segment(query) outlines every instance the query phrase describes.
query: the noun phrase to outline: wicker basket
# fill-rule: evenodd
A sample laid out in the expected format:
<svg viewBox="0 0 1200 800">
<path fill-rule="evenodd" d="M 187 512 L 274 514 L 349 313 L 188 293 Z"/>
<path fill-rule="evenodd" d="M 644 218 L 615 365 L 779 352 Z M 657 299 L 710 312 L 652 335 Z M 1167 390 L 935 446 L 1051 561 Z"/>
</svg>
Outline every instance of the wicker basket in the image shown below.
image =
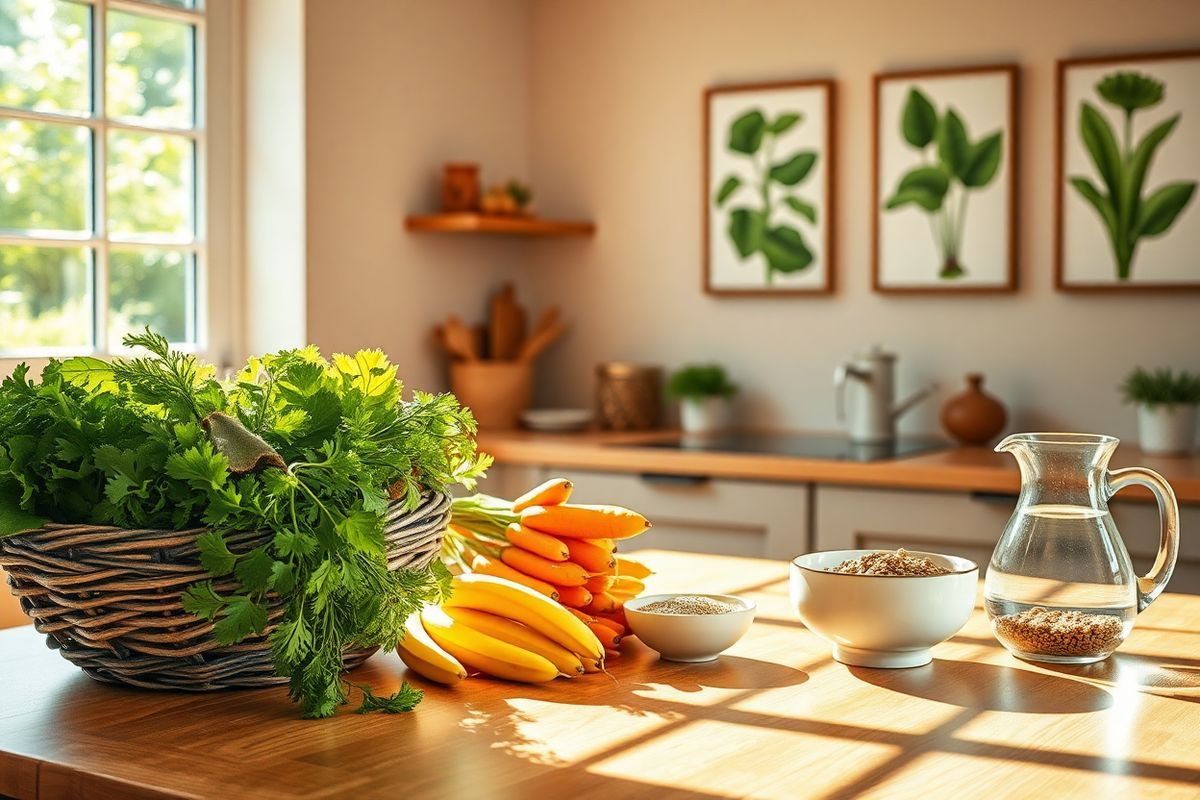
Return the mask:
<svg viewBox="0 0 1200 800">
<path fill-rule="evenodd" d="M 146 688 L 203 691 L 240 687 L 263 687 L 287 682 L 274 673 L 265 634 L 228 646 L 219 645 L 211 636 L 211 624 L 182 611 L 181 595 L 188 585 L 210 577 L 200 564 L 195 538 L 203 529 L 177 531 L 126 529 L 94 525 L 50 524 L 37 530 L 0 540 L 0 565 L 7 570 L 13 591 L 38 631 L 47 635 L 47 644 L 96 680 Z M 437 557 L 451 512 L 450 497 L 442 493 L 426 493 L 415 510 L 405 513 L 395 502 L 387 518 L 385 533 L 389 568 L 424 567 Z M 227 542 L 236 553 L 268 542 L 271 533 L 251 532 L 228 535 Z M 375 651 L 357 650 L 344 654 L 347 670 L 359 665 Z M 282 615 L 282 603 L 273 597 L 269 607 L 268 632 Z M 213 581 L 218 593 L 234 588 L 230 582 Z"/>
</svg>

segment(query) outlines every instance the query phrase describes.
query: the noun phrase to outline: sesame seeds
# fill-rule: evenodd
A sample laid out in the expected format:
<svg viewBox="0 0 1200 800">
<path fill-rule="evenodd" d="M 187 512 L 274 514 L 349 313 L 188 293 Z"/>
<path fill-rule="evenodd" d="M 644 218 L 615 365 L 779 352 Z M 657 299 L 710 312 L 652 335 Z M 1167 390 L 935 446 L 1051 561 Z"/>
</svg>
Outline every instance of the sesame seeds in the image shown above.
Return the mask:
<svg viewBox="0 0 1200 800">
<path fill-rule="evenodd" d="M 713 598 L 697 595 L 679 595 L 679 596 L 651 603 L 641 608 L 643 612 L 655 614 L 707 615 L 729 613 L 740 609 L 726 602 Z"/>
</svg>

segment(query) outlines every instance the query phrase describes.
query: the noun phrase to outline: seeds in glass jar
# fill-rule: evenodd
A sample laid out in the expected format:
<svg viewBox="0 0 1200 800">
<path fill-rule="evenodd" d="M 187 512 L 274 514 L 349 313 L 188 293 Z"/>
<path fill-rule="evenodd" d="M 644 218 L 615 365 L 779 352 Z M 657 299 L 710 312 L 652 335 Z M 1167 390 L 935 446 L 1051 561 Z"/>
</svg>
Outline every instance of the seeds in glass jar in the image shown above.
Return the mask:
<svg viewBox="0 0 1200 800">
<path fill-rule="evenodd" d="M 660 614 L 706 615 L 728 613 L 739 610 L 738 607 L 718 599 L 697 595 L 681 595 L 677 597 L 656 601 L 645 606 L 639 610 L 647 613 Z"/>
<path fill-rule="evenodd" d="M 1054 610 L 1041 607 L 1034 607 L 1022 612 L 998 617 L 994 621 L 995 634 L 1021 652 L 1046 655 L 1075 656 L 1095 655 L 1112 651 L 1121 643 L 1124 625 L 1119 617 L 1106 614 L 1091 614 L 1073 610 Z"/>
<path fill-rule="evenodd" d="M 952 571 L 937 564 L 927 557 L 911 556 L 905 549 L 901 548 L 896 551 L 879 551 L 841 562 L 828 571 L 844 574 L 883 576 L 926 576 L 948 574 Z"/>
</svg>

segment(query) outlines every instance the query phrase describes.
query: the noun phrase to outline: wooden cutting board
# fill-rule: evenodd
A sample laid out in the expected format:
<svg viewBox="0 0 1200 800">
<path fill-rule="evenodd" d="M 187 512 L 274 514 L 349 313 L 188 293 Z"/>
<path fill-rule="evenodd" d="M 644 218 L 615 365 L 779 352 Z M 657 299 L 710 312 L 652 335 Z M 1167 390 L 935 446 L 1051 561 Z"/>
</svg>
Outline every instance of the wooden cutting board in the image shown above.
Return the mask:
<svg viewBox="0 0 1200 800">
<path fill-rule="evenodd" d="M 512 283 L 507 283 L 492 298 L 490 307 L 489 330 L 489 355 L 491 359 L 506 360 L 515 359 L 519 354 L 526 335 L 526 314 L 524 308 L 518 304 Z"/>
</svg>

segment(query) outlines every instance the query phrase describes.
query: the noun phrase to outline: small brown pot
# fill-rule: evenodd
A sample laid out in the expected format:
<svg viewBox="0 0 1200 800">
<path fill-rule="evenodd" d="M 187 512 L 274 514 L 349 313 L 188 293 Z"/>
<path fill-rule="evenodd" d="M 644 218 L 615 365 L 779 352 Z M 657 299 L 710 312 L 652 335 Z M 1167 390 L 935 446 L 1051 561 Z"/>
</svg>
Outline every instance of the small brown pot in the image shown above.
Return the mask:
<svg viewBox="0 0 1200 800">
<path fill-rule="evenodd" d="M 946 432 L 957 441 L 966 445 L 985 445 L 998 436 L 1004 429 L 1007 419 L 1005 407 L 995 398 L 983 391 L 984 375 L 977 373 L 966 374 L 967 387 L 964 391 L 948 399 L 942 408 L 940 416 L 941 423 Z"/>
<path fill-rule="evenodd" d="M 450 367 L 451 388 L 459 401 L 469 407 L 480 427 L 486 429 L 512 429 L 517 427 L 522 412 L 530 407 L 533 393 L 533 374 L 532 363 L 527 361 L 452 361 Z"/>
</svg>

